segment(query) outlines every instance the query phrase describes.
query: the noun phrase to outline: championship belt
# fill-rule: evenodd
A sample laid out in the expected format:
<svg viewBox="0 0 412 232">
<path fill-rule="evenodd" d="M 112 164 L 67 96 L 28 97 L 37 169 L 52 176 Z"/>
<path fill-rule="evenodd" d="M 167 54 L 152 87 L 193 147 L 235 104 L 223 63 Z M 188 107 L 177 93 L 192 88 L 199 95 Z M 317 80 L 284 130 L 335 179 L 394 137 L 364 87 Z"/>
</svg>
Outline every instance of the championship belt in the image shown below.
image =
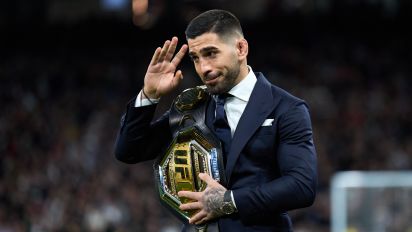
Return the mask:
<svg viewBox="0 0 412 232">
<path fill-rule="evenodd" d="M 157 160 L 154 165 L 156 180 L 161 203 L 185 223 L 197 212 L 196 210 L 188 211 L 183 211 L 179 209 L 180 204 L 188 203 L 192 200 L 178 196 L 178 192 L 184 190 L 198 192 L 204 191 L 207 185 L 198 177 L 199 173 L 206 173 L 224 186 L 226 181 L 223 166 L 222 150 L 220 142 L 206 125 L 205 121 L 206 109 L 209 102 L 212 98 L 203 85 L 183 91 L 175 100 L 170 108 L 169 122 L 173 135 L 173 139 L 164 155 Z M 206 224 L 202 228 L 200 226 L 197 231 L 206 231 Z"/>
</svg>

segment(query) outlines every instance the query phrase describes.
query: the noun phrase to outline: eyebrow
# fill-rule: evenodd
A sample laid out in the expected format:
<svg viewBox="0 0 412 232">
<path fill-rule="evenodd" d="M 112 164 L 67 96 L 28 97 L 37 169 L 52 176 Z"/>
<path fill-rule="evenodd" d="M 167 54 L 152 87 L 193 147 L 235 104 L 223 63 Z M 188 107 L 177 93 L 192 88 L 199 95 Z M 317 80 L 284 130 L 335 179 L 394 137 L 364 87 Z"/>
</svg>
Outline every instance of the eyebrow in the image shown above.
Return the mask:
<svg viewBox="0 0 412 232">
<path fill-rule="evenodd" d="M 213 46 L 207 46 L 209 47 L 205 47 L 200 50 L 200 52 L 201 54 L 206 53 L 211 51 L 215 51 L 219 49 Z M 193 56 L 196 54 L 192 51 L 191 51 L 187 54 L 192 57 Z"/>
</svg>

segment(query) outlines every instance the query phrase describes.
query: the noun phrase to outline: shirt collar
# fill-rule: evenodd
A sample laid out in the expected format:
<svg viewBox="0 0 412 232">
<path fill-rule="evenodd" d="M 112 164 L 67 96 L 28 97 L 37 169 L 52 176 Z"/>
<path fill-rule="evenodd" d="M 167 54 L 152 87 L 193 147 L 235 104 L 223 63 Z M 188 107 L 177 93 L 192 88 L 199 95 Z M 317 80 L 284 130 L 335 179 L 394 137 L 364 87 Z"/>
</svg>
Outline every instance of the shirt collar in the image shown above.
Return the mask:
<svg viewBox="0 0 412 232">
<path fill-rule="evenodd" d="M 254 87 L 257 80 L 257 79 L 251 67 L 249 65 L 248 68 L 249 72 L 247 75 L 244 79 L 232 88 L 229 92 L 229 94 L 233 95 L 233 96 L 242 100 L 246 102 L 248 102 Z"/>
</svg>

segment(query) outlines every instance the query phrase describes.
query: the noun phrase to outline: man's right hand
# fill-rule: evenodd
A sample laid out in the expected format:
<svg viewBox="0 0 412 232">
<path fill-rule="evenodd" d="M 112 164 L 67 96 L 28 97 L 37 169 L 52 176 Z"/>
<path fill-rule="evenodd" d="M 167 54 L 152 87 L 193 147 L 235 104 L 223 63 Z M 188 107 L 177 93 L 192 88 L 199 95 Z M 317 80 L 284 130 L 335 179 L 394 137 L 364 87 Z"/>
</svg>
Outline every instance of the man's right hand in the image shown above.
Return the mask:
<svg viewBox="0 0 412 232">
<path fill-rule="evenodd" d="M 157 99 L 166 94 L 170 92 L 177 87 L 183 77 L 182 71 L 180 70 L 176 71 L 178 65 L 181 61 L 187 51 L 188 47 L 185 43 L 174 56 L 178 41 L 178 37 L 173 37 L 171 41 L 167 40 L 164 44 L 162 48 L 158 47 L 155 51 L 146 73 L 144 81 L 144 90 L 145 95 L 150 98 Z"/>
</svg>

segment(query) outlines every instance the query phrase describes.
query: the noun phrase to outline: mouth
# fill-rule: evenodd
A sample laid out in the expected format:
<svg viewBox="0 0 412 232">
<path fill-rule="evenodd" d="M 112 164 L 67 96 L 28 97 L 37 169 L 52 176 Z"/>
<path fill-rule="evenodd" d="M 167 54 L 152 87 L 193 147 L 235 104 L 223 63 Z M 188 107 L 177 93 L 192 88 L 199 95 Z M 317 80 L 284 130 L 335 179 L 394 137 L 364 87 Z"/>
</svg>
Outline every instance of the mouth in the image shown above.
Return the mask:
<svg viewBox="0 0 412 232">
<path fill-rule="evenodd" d="M 216 81 L 217 83 L 219 77 L 221 76 L 220 73 L 215 73 L 217 74 L 210 74 L 205 77 L 204 83 L 207 85 L 212 85 L 216 84 Z"/>
</svg>

